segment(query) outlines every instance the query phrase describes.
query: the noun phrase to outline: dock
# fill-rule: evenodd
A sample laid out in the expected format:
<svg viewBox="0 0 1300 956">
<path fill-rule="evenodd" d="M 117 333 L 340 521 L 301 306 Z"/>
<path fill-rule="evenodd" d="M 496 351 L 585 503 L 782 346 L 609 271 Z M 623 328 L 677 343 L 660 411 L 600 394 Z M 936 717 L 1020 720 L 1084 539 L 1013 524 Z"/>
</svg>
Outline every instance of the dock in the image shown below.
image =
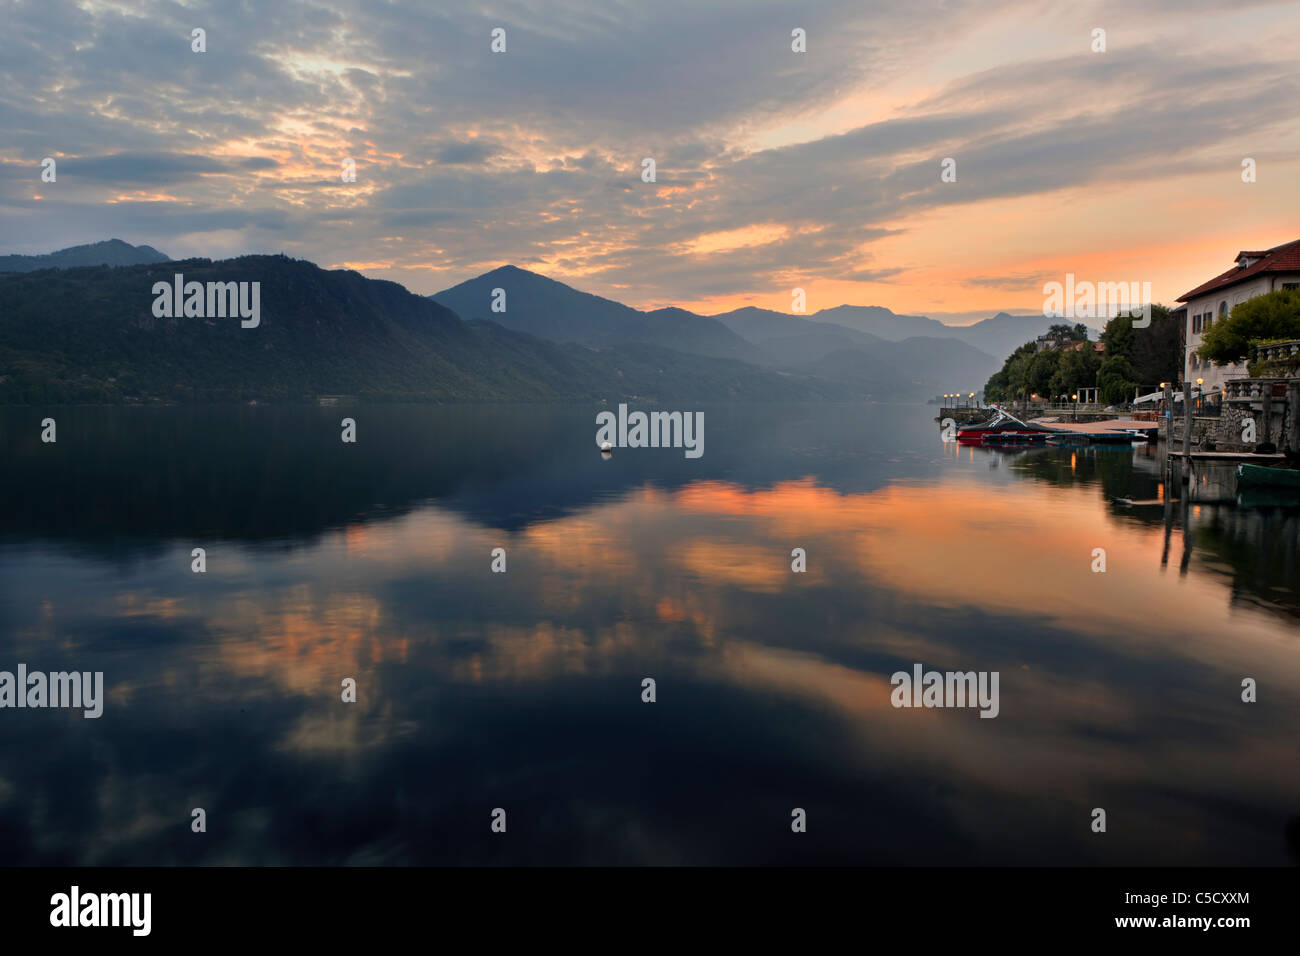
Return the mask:
<svg viewBox="0 0 1300 956">
<path fill-rule="evenodd" d="M 1222 451 L 1192 451 L 1190 457 L 1195 460 L 1230 462 L 1251 462 L 1263 464 L 1272 463 L 1278 463 L 1287 461 L 1287 457 L 1284 453 L 1269 454 L 1265 453 Z M 1182 453 L 1170 452 L 1174 457 L 1183 457 Z"/>
<path fill-rule="evenodd" d="M 1048 429 L 1054 434 L 1060 437 L 1073 437 L 1086 440 L 1091 443 L 1129 442 L 1134 439 L 1133 432 L 1139 431 L 1149 440 L 1155 441 L 1158 437 L 1158 423 L 1128 419 L 1117 419 L 1100 421 L 1063 423 L 1057 418 L 1038 418 L 1029 423 Z"/>
</svg>

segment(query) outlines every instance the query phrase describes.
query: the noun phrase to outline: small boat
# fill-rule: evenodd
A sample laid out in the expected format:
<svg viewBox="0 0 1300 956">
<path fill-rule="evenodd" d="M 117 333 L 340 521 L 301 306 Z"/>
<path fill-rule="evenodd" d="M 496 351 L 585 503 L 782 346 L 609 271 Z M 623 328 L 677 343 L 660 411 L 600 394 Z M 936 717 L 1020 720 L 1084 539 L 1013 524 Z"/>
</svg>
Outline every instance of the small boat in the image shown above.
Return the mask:
<svg viewBox="0 0 1300 956">
<path fill-rule="evenodd" d="M 1300 495 L 1300 469 L 1285 467 L 1273 467 L 1242 463 L 1237 466 L 1237 488 L 1293 488 Z"/>
<path fill-rule="evenodd" d="M 989 436 L 996 436 L 1000 438 L 1008 438 L 1021 435 L 1047 437 L 1053 430 L 1037 425 L 1027 424 L 1003 409 L 995 407 L 996 414 L 989 420 L 982 423 L 959 426 L 956 433 L 957 441 L 964 444 L 985 444 L 984 439 Z"/>
</svg>

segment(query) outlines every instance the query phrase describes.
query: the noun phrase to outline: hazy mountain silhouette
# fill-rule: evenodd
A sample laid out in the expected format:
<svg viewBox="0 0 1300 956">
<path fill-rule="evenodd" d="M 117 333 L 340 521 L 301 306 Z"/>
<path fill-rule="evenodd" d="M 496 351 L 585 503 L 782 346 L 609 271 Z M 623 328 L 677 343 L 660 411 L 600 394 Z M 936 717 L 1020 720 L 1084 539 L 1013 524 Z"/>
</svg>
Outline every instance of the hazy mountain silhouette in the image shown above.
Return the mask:
<svg viewBox="0 0 1300 956">
<path fill-rule="evenodd" d="M 808 318 L 815 321 L 831 322 L 894 341 L 913 337 L 946 338 L 957 339 L 987 354 L 1003 358 L 1020 346 L 1046 332 L 1053 323 L 1061 321 L 1040 315 L 1017 316 L 1003 312 L 967 326 L 949 326 L 928 317 L 896 314 L 884 307 L 844 305 L 812 313 Z M 1093 329 L 1094 340 L 1098 333 Z"/>
<path fill-rule="evenodd" d="M 732 360 L 692 355 L 645 343 L 617 344 L 599 352 L 578 345 L 553 343 L 485 321 L 464 322 L 452 311 L 397 284 L 281 256 L 250 256 L 217 262 L 205 259 L 120 267 L 89 267 L 0 275 L 0 402 L 299 401 L 322 395 L 354 395 L 367 400 L 457 401 L 654 400 L 672 401 L 849 399 L 860 395 L 860 390 Z M 261 314 L 258 328 L 242 328 L 240 318 L 155 317 L 153 285 L 160 281 L 171 284 L 177 272 L 188 282 L 260 282 Z"/>
<path fill-rule="evenodd" d="M 843 306 L 806 317 L 749 307 L 709 317 L 673 307 L 644 312 L 513 266 L 503 266 L 431 297 L 466 316 L 479 316 L 558 342 L 573 341 L 601 348 L 617 343 L 646 342 L 684 352 L 727 357 L 823 377 L 865 391 L 868 395 L 912 399 L 927 397 L 947 387 L 977 389 L 1001 365 L 1001 359 L 968 344 L 946 325 L 926 317 L 897 315 L 884 308 Z M 506 312 L 490 311 L 495 289 L 505 290 Z M 925 336 L 923 346 L 898 348 L 900 341 Z M 856 326 L 825 320 L 826 316 L 840 316 Z M 877 327 L 888 334 L 865 331 L 857 326 Z M 1028 330 L 1029 339 L 1039 334 L 1036 326 Z"/>
<path fill-rule="evenodd" d="M 109 240 L 66 248 L 51 253 L 38 255 L 12 255 L 0 256 L 0 272 L 28 272 L 42 269 L 105 265 L 118 266 L 160 263 L 170 261 L 166 255 L 147 245 L 135 246 L 115 238 Z"/>
<path fill-rule="evenodd" d="M 467 319 L 476 318 L 490 320 L 508 328 L 558 342 L 572 342 L 599 349 L 632 343 L 647 343 L 697 355 L 736 359 L 758 365 L 771 364 L 771 357 L 717 321 L 679 309 L 665 309 L 647 313 L 615 301 L 586 293 L 544 276 L 508 264 L 431 296 L 434 300 Z M 492 312 L 495 288 L 505 290 L 505 312 Z"/>
</svg>

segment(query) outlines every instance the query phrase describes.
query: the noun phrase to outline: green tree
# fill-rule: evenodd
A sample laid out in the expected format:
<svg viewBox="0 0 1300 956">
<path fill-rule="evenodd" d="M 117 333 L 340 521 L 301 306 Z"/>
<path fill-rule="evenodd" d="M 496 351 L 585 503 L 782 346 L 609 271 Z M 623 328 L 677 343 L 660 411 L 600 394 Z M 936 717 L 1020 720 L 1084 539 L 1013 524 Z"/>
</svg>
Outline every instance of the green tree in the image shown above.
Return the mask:
<svg viewBox="0 0 1300 956">
<path fill-rule="evenodd" d="M 984 399 L 989 402 L 1001 402 L 1010 397 L 1008 393 L 1008 378 L 1007 371 L 1005 366 L 990 377 L 984 388 Z"/>
<path fill-rule="evenodd" d="M 1050 383 L 1050 392 L 1053 397 L 1073 394 L 1077 388 L 1095 387 L 1100 362 L 1094 348 L 1089 344 L 1083 348 L 1067 350 L 1061 353 L 1058 367 Z"/>
<path fill-rule="evenodd" d="M 1097 375 L 1096 383 L 1101 401 L 1106 404 L 1115 404 L 1129 400 L 1138 385 L 1135 372 L 1128 358 L 1122 355 L 1108 355 L 1101 363 Z"/>
<path fill-rule="evenodd" d="M 1248 357 L 1252 343 L 1271 340 L 1300 338 L 1300 289 L 1283 289 L 1257 296 L 1236 306 L 1226 318 L 1214 323 L 1204 334 L 1198 355 L 1219 365 L 1225 365 Z"/>
<path fill-rule="evenodd" d="M 1002 368 L 991 376 L 984 389 L 985 400 L 991 402 L 1006 401 L 1019 397 L 1025 386 L 1026 373 L 1028 362 L 1036 353 L 1036 343 L 1030 342 L 1017 348 L 1005 361 Z"/>
<path fill-rule="evenodd" d="M 1107 358 L 1123 358 L 1130 364 L 1124 374 L 1138 384 L 1153 386 L 1162 381 L 1177 381 L 1181 376 L 1183 367 L 1182 324 L 1167 307 L 1154 303 L 1151 307 L 1151 323 L 1146 327 L 1138 328 L 1133 325 L 1133 318 L 1123 312 L 1108 322 L 1101 336 Z M 1117 366 L 1110 369 L 1112 378 L 1116 373 Z"/>
<path fill-rule="evenodd" d="M 1064 323 L 1052 324 L 1044 337 L 1055 347 L 1060 347 L 1078 342 L 1087 340 L 1087 327 L 1082 322 L 1072 325 Z"/>
<path fill-rule="evenodd" d="M 1137 330 L 1133 329 L 1132 318 L 1127 314 L 1122 312 L 1108 321 L 1101 334 L 1100 340 L 1104 345 L 1107 356 L 1122 356 L 1126 358 L 1130 357 L 1134 347 Z"/>
<path fill-rule="evenodd" d="M 1182 376 L 1184 365 L 1183 340 L 1183 321 L 1168 308 L 1158 304 L 1152 306 L 1151 324 L 1146 329 L 1136 329 L 1131 352 L 1127 354 L 1139 385 L 1153 387 L 1163 381 L 1178 381 Z"/>
<path fill-rule="evenodd" d="M 1046 397 L 1051 395 L 1051 383 L 1058 370 L 1062 355 L 1068 353 L 1058 349 L 1046 349 L 1031 356 L 1025 370 L 1025 389 L 1028 394 Z"/>
<path fill-rule="evenodd" d="M 1016 398 L 1027 394 L 1029 371 L 1034 355 L 1033 350 L 1014 355 L 1007 369 L 1007 375 L 1009 390 L 1008 398 Z"/>
</svg>

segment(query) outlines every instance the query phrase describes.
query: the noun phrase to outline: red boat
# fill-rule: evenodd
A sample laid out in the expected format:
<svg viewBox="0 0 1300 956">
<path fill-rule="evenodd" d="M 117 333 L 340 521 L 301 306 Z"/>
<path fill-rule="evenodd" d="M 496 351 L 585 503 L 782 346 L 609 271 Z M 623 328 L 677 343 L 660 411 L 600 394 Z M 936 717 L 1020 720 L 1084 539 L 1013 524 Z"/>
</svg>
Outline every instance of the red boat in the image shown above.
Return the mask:
<svg viewBox="0 0 1300 956">
<path fill-rule="evenodd" d="M 1009 444 L 1014 442 L 1043 440 L 1055 430 L 1036 425 L 1025 423 L 1001 408 L 995 408 L 996 414 L 987 422 L 958 426 L 956 435 L 958 442 L 965 444 L 991 444 L 1002 440 Z"/>
</svg>

